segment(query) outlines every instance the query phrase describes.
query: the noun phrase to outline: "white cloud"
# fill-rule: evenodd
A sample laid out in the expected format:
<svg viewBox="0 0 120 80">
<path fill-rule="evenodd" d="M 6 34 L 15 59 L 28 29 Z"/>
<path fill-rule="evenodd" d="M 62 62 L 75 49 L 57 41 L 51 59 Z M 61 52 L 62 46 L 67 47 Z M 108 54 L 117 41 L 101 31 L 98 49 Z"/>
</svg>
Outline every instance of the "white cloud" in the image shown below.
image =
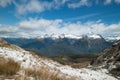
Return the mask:
<svg viewBox="0 0 120 80">
<path fill-rule="evenodd" d="M 120 34 L 120 22 L 115 24 L 109 24 L 111 25 L 106 24 L 99 20 L 95 22 L 94 21 L 90 22 L 84 22 L 86 23 L 78 22 L 63 22 L 63 21 L 59 19 L 55 20 L 38 19 L 34 19 L 30 18 L 32 19 L 22 21 L 20 22 L 15 26 L 11 26 L 3 25 L 1 23 L 0 28 L 0 36 L 3 37 L 35 37 L 46 34 L 54 34 L 52 33 L 59 34 L 64 34 L 62 33 L 69 34 L 74 34 L 78 35 L 85 34 L 91 32 L 98 34 L 106 35 L 109 34 L 113 35 L 116 34 Z"/>
<path fill-rule="evenodd" d="M 120 0 L 116 0 L 114 1 L 118 4 L 120 4 Z"/>
<path fill-rule="evenodd" d="M 0 37 L 13 37 L 17 35 L 18 29 L 17 27 L 8 25 L 4 25 L 0 24 Z"/>
<path fill-rule="evenodd" d="M 107 5 L 112 3 L 113 2 L 117 4 L 120 4 L 120 0 L 105 0 L 104 4 Z"/>
<path fill-rule="evenodd" d="M 75 20 L 79 20 L 88 18 L 98 16 L 100 14 L 96 13 L 91 13 L 93 14 L 89 14 L 81 16 L 70 18 L 64 20 L 70 21 Z"/>
<path fill-rule="evenodd" d="M 99 0 L 95 0 L 95 4 L 98 4 L 99 2 Z"/>
<path fill-rule="evenodd" d="M 32 0 L 28 1 L 30 2 L 24 2 L 20 3 L 14 2 L 14 5 L 15 3 L 17 13 L 20 14 L 30 13 L 37 12 L 35 13 L 40 12 L 44 12 L 42 11 L 51 9 L 52 5 L 52 4 L 46 1 Z"/>
<path fill-rule="evenodd" d="M 17 25 L 21 28 L 30 30 L 33 29 L 31 30 L 36 29 L 34 30 L 38 29 L 42 29 L 47 28 L 53 26 L 58 26 L 58 24 L 59 24 L 63 21 L 59 19 L 55 20 L 51 20 L 41 19 L 34 19 L 30 18 L 29 20 L 25 20 L 20 22 L 20 23 Z"/>
<path fill-rule="evenodd" d="M 111 4 L 112 0 L 105 0 L 104 4 L 106 5 Z"/>
<path fill-rule="evenodd" d="M 21 3 L 16 1 L 13 2 L 16 7 L 17 14 L 24 15 L 22 14 L 29 13 L 39 13 L 47 10 L 54 9 L 58 9 L 62 6 L 68 1 L 70 0 L 56 0 L 48 1 L 44 1 L 40 0 L 42 1 L 38 0 L 31 0 L 29 1 L 22 1 Z"/>
<path fill-rule="evenodd" d="M 0 5 L 1 7 L 5 7 L 9 4 L 11 4 L 12 0 L 0 0 Z"/>
<path fill-rule="evenodd" d="M 64 6 L 67 6 L 69 8 L 80 8 L 82 6 L 90 6 L 90 5 L 92 6 L 93 4 L 97 4 L 101 3 L 105 5 L 111 4 L 113 2 L 117 4 L 120 4 L 120 0 L 105 0 L 102 2 L 99 0 L 95 0 L 95 2 L 91 1 L 90 3 L 90 0 L 72 0 L 74 1 L 70 0 L 0 0 L 0 5 L 1 7 L 5 7 L 10 4 L 14 4 L 16 13 L 18 15 L 23 15 L 29 13 L 40 13 L 47 10 L 55 9 L 59 9 Z"/>
<path fill-rule="evenodd" d="M 58 9 L 63 6 L 63 5 L 69 1 L 70 0 L 54 0 L 50 3 L 52 3 L 52 8 Z"/>
<path fill-rule="evenodd" d="M 78 8 L 82 6 L 89 6 L 89 4 L 88 0 L 81 0 L 78 2 L 69 3 L 68 6 L 70 8 Z"/>
</svg>

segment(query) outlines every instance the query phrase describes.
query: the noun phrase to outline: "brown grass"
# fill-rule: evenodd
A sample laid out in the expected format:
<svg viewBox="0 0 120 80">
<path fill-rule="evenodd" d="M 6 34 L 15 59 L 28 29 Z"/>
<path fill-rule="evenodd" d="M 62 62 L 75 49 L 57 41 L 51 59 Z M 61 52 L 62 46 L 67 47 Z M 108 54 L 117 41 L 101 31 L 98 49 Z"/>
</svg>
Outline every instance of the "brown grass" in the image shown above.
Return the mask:
<svg viewBox="0 0 120 80">
<path fill-rule="evenodd" d="M 4 58 L 0 57 L 0 75 L 2 75 L 11 76 L 15 74 L 19 71 L 20 67 L 20 64 L 11 59 L 5 60 Z"/>
<path fill-rule="evenodd" d="M 33 69 L 35 70 L 30 69 L 26 69 L 25 72 L 26 76 L 31 76 L 35 78 L 35 80 L 60 80 L 57 76 L 58 72 L 55 73 L 57 74 L 50 74 L 49 69 L 50 68 L 45 67 L 41 67 L 41 68 L 37 70 Z M 27 78 L 25 79 L 27 80 Z"/>
<path fill-rule="evenodd" d="M 76 80 L 76 78 L 75 77 L 71 77 L 67 78 L 66 76 L 68 75 L 63 75 L 59 70 L 55 69 L 50 69 L 49 67 L 43 66 L 39 69 L 37 70 L 33 69 L 35 70 L 29 69 L 25 69 L 25 75 L 27 76 L 31 76 L 35 78 L 35 80 Z M 29 80 L 26 76 L 25 79 L 25 80 Z"/>
</svg>

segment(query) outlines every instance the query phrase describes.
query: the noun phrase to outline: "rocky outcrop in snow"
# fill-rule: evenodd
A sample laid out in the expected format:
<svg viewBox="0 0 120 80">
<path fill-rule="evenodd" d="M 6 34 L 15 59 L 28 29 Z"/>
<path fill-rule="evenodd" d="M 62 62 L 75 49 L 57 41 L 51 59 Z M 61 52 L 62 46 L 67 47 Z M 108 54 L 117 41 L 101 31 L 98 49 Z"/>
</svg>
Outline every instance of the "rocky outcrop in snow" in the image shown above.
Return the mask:
<svg viewBox="0 0 120 80">
<path fill-rule="evenodd" d="M 103 51 L 97 59 L 96 58 L 92 64 L 94 65 L 98 65 L 109 70 L 113 75 L 119 77 L 120 75 L 120 41 L 118 41 L 110 47 Z"/>
</svg>

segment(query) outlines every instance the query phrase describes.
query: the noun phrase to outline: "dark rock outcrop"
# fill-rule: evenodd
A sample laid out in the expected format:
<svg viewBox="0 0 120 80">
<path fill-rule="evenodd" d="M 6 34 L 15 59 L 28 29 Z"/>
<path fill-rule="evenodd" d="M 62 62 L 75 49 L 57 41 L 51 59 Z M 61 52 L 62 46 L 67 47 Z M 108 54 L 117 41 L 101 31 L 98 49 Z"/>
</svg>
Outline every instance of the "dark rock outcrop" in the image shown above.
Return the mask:
<svg viewBox="0 0 120 80">
<path fill-rule="evenodd" d="M 118 41 L 110 47 L 106 49 L 92 62 L 90 63 L 93 65 L 102 66 L 103 68 L 107 68 L 112 74 L 116 76 L 120 76 L 120 40 Z"/>
</svg>

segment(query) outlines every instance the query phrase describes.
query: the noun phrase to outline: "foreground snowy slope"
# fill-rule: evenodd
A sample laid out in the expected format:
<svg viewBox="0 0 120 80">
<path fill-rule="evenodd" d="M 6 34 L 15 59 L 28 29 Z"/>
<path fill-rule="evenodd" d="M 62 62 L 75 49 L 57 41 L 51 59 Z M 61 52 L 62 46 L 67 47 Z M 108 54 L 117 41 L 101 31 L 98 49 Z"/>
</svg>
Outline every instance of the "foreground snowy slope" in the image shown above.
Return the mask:
<svg viewBox="0 0 120 80">
<path fill-rule="evenodd" d="M 40 57 L 36 55 L 22 49 L 14 45 L 11 45 L 7 43 L 3 44 L 5 42 L 0 41 L 0 56 L 6 58 L 4 59 L 10 58 L 20 63 L 21 65 L 21 69 L 23 69 L 23 70 L 28 68 L 31 69 L 40 70 L 42 66 L 49 68 L 48 74 L 49 72 L 49 74 L 53 74 L 57 71 L 59 71 L 59 73 L 55 76 L 62 77 L 63 77 L 69 80 L 70 77 L 74 77 L 75 78 L 71 80 L 117 80 L 117 79 L 109 75 L 107 70 L 103 69 L 99 70 L 93 70 L 86 68 L 76 69 L 72 68 L 69 66 L 65 66 L 58 63 L 49 59 L 43 58 Z M 40 80 L 42 79 L 37 79 Z M 63 80 L 65 80 L 64 78 Z"/>
</svg>

